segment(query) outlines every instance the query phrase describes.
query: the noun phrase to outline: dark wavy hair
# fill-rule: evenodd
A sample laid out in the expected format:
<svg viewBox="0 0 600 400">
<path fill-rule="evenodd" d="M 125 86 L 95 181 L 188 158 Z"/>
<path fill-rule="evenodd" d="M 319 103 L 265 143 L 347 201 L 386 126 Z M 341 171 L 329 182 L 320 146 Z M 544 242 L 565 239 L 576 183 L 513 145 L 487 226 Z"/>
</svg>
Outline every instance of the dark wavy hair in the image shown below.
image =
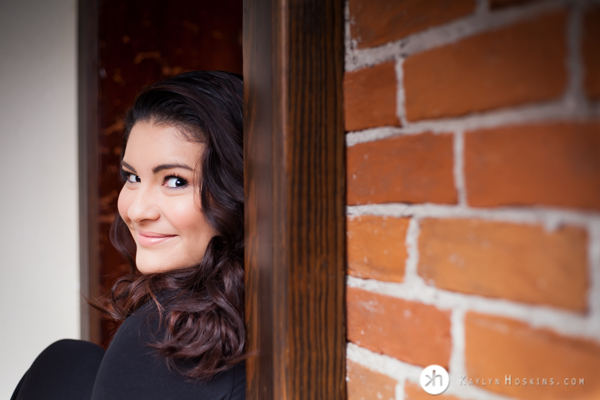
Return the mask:
<svg viewBox="0 0 600 400">
<path fill-rule="evenodd" d="M 111 229 L 111 239 L 116 248 L 126 257 L 131 266 L 131 273 L 118 279 L 103 301 L 103 310 L 116 319 L 123 320 L 147 301 L 153 300 L 160 312 L 160 321 L 165 327 L 165 336 L 154 340 L 150 345 L 166 358 L 167 365 L 190 378 L 203 380 L 229 368 L 244 359 L 245 338 L 244 317 L 244 244 L 243 135 L 243 83 L 240 75 L 219 71 L 199 71 L 185 73 L 164 81 L 153 84 L 142 90 L 126 117 L 123 152 L 132 127 L 139 121 L 174 126 L 190 141 L 204 143 L 204 150 L 199 156 L 198 192 L 204 217 L 217 233 L 209 242 L 204 257 L 198 265 L 159 273 L 141 274 L 135 267 L 135 243 L 124 221 L 117 215 Z"/>
</svg>

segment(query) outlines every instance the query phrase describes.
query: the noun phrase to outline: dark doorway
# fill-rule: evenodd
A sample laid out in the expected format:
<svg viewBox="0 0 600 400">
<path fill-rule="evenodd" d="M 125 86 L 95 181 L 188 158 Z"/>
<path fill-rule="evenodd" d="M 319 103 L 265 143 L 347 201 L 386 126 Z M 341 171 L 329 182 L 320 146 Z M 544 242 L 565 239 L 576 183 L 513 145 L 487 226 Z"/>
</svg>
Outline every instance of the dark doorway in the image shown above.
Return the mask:
<svg viewBox="0 0 600 400">
<path fill-rule="evenodd" d="M 117 276 L 130 269 L 126 261 L 109 242 L 109 228 L 115 216 L 117 199 L 121 186 L 118 167 L 122 146 L 121 140 L 124 114 L 139 90 L 147 84 L 190 70 L 225 70 L 242 74 L 242 0 L 205 1 L 189 0 L 164 1 L 156 0 L 103 0 L 94 2 L 80 1 L 80 70 L 81 154 L 80 167 L 86 171 L 82 175 L 82 231 L 82 273 L 84 292 L 88 297 L 95 297 L 109 289 Z M 106 347 L 117 324 L 84 307 L 82 317 L 84 338 Z"/>
</svg>

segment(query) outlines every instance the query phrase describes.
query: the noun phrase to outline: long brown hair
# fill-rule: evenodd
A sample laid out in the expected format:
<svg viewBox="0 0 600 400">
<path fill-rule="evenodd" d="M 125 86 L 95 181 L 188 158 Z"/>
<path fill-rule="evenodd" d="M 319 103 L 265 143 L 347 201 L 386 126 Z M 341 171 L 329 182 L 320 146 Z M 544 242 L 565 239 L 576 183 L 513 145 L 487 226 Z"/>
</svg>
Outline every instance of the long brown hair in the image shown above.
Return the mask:
<svg viewBox="0 0 600 400">
<path fill-rule="evenodd" d="M 153 300 L 160 311 L 161 322 L 165 325 L 165 334 L 150 345 L 166 358 L 168 366 L 193 379 L 206 379 L 244 359 L 245 336 L 244 321 L 244 251 L 243 212 L 244 208 L 243 171 L 243 85 L 240 75 L 223 72 L 200 71 L 186 73 L 146 87 L 138 96 L 126 117 L 124 137 L 125 145 L 132 128 L 138 121 L 165 124 L 177 127 L 189 141 L 204 143 L 204 148 L 199 161 L 198 185 L 202 212 L 217 234 L 209 241 L 204 257 L 196 266 L 159 273 L 141 274 L 135 267 L 135 244 L 124 221 L 117 214 L 111 230 L 111 239 L 116 248 L 127 258 L 131 266 L 131 273 L 118 279 L 102 302 L 102 309 L 116 319 L 123 320 L 149 300 Z"/>
</svg>

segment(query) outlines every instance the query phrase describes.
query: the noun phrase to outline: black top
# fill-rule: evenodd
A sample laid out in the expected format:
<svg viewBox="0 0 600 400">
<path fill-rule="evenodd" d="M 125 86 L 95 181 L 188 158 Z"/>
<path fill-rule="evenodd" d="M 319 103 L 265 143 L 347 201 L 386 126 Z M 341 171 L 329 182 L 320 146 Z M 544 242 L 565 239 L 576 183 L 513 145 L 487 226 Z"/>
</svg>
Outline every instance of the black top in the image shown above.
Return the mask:
<svg viewBox="0 0 600 400">
<path fill-rule="evenodd" d="M 245 363 L 241 363 L 205 382 L 190 381 L 178 372 L 169 370 L 163 357 L 147 345 L 152 341 L 152 332 L 158 332 L 158 310 L 151 300 L 125 320 L 115 335 L 103 358 L 97 373 L 93 389 L 92 400 L 201 400 L 245 400 Z"/>
</svg>

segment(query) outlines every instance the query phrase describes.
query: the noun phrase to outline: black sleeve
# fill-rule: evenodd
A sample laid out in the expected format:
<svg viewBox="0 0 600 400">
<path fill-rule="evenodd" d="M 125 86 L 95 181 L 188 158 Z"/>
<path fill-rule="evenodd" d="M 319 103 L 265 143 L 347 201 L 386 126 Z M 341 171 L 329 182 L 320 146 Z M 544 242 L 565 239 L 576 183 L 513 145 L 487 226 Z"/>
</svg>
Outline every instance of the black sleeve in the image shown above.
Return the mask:
<svg viewBox="0 0 600 400">
<path fill-rule="evenodd" d="M 97 375 L 93 390 L 92 400 L 233 400 L 245 400 L 245 363 L 241 363 L 205 382 L 190 381 L 178 372 L 169 370 L 164 359 L 153 349 L 148 346 L 151 337 L 149 333 L 158 326 L 157 318 L 153 318 L 153 313 L 157 316 L 155 306 L 146 305 L 124 321 L 107 350 Z"/>
</svg>

